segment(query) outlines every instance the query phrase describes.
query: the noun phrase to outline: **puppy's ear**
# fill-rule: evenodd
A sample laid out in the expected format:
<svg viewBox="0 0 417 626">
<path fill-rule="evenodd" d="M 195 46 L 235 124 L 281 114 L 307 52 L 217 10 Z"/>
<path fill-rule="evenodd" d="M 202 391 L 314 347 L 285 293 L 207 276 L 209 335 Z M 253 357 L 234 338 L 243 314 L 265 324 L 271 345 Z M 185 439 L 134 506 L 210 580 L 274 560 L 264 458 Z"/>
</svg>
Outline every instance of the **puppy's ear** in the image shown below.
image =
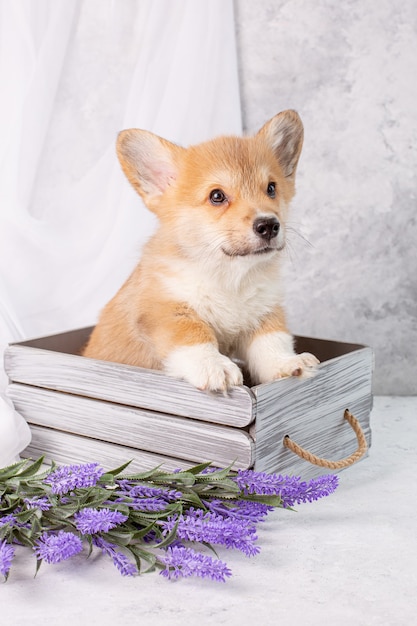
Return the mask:
<svg viewBox="0 0 417 626">
<path fill-rule="evenodd" d="M 178 157 L 184 149 L 148 131 L 136 129 L 130 129 L 119 133 L 116 146 L 117 154 L 123 170 L 129 181 L 146 202 L 151 202 L 153 198 L 162 194 L 177 179 Z"/>
<path fill-rule="evenodd" d="M 272 148 L 275 155 L 280 164 L 284 174 L 287 177 L 294 177 L 303 142 L 303 125 L 297 112 L 292 110 L 286 110 L 276 115 L 262 127 L 258 134 L 264 137 Z"/>
</svg>

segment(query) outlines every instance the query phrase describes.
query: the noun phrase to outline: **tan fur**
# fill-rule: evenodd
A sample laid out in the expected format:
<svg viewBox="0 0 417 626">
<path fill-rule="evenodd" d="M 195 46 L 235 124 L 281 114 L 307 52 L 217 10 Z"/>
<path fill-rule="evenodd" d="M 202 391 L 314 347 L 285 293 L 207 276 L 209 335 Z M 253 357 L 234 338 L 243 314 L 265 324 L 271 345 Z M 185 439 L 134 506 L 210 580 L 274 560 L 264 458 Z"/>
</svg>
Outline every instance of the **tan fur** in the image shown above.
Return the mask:
<svg viewBox="0 0 417 626">
<path fill-rule="evenodd" d="M 145 246 L 140 262 L 127 281 L 104 309 L 84 351 L 84 356 L 166 371 L 205 389 L 224 389 L 242 382 L 240 372 L 225 356 L 254 361 L 247 364 L 255 383 L 287 375 L 309 374 L 317 361 L 310 355 L 295 356 L 291 348 L 286 347 L 288 334 L 282 304 L 279 275 L 280 251 L 285 246 L 285 226 L 289 204 L 294 194 L 295 171 L 302 145 L 303 129 L 296 112 L 286 111 L 275 116 L 253 137 L 222 137 L 184 149 L 145 131 L 133 129 L 120 133 L 117 144 L 117 153 L 124 172 L 149 209 L 159 217 L 159 228 Z M 254 231 L 256 220 L 276 218 L 281 226 L 278 236 L 267 241 Z M 271 363 L 265 375 L 262 354 L 253 356 L 255 341 L 260 336 L 271 338 L 271 342 L 263 340 Z M 209 195 L 216 189 L 224 191 L 226 199 L 222 204 L 213 204 Z M 267 189 L 270 182 L 275 183 L 275 198 L 268 196 Z"/>
</svg>

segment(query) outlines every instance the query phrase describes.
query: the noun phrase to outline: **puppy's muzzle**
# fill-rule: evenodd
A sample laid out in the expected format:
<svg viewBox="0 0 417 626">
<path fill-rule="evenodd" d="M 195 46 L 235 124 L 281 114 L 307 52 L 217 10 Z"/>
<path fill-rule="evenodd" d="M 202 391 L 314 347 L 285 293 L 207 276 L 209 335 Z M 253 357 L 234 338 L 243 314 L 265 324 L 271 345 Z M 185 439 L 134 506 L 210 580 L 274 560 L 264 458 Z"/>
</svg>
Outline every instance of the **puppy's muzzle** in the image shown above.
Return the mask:
<svg viewBox="0 0 417 626">
<path fill-rule="evenodd" d="M 264 218 L 261 217 L 256 219 L 253 224 L 253 230 L 257 236 L 264 240 L 270 242 L 273 238 L 277 237 L 280 229 L 280 224 L 276 217 Z"/>
</svg>

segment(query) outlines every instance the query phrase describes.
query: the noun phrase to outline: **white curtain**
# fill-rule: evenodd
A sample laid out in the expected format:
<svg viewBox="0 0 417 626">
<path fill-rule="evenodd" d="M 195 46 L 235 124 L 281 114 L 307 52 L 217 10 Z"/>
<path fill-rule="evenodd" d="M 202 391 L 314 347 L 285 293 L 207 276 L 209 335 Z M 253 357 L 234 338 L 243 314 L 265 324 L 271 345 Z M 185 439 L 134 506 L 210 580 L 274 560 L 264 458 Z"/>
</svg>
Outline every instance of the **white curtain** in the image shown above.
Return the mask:
<svg viewBox="0 0 417 626">
<path fill-rule="evenodd" d="M 102 306 L 115 292 L 135 264 L 142 244 L 153 229 L 153 219 L 122 175 L 114 150 L 117 131 L 134 126 L 148 129 L 184 146 L 223 133 L 241 133 L 241 123 L 232 0 L 9 0 L 0 0 L 0 352 L 9 342 L 93 324 Z M 29 432 L 23 420 L 6 404 L 4 394 L 0 400 L 0 466 L 10 462 L 29 442 Z M 8 381 L 0 367 L 0 393 Z"/>
</svg>

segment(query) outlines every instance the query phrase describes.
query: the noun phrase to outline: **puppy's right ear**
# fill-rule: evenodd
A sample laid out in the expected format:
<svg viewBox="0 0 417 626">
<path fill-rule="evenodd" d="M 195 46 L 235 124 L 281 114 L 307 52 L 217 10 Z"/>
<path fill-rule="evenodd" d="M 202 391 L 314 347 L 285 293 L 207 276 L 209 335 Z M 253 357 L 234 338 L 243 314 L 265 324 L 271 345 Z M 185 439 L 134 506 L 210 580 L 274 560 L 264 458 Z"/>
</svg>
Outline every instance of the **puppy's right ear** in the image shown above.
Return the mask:
<svg viewBox="0 0 417 626">
<path fill-rule="evenodd" d="M 123 170 L 130 183 L 148 205 L 155 198 L 163 194 L 167 188 L 177 179 L 178 158 L 184 149 L 148 131 L 136 129 L 130 129 L 119 133 L 117 141 L 117 154 Z"/>
<path fill-rule="evenodd" d="M 258 134 L 266 139 L 282 168 L 285 177 L 294 179 L 297 165 L 301 151 L 303 142 L 303 125 L 297 112 L 292 110 L 286 110 L 276 115 L 262 127 Z"/>
</svg>

